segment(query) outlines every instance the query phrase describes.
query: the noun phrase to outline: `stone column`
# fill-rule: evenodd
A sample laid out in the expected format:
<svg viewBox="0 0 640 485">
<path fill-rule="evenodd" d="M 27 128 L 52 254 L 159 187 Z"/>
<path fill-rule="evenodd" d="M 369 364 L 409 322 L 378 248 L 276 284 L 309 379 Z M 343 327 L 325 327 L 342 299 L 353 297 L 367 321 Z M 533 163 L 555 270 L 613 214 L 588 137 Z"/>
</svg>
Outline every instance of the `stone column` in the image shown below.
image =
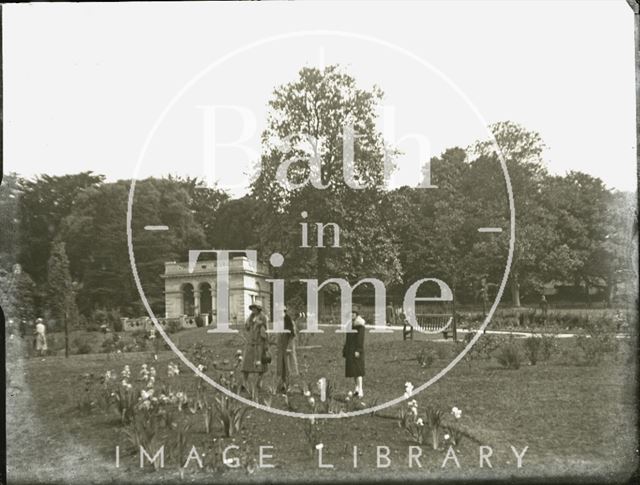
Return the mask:
<svg viewBox="0 0 640 485">
<path fill-rule="evenodd" d="M 211 284 L 211 319 L 209 323 L 210 325 L 213 324 L 217 323 L 217 294 L 216 289 L 214 284 Z"/>
<path fill-rule="evenodd" d="M 194 289 L 194 316 L 196 316 L 200 314 L 200 290 L 195 288 Z"/>
</svg>

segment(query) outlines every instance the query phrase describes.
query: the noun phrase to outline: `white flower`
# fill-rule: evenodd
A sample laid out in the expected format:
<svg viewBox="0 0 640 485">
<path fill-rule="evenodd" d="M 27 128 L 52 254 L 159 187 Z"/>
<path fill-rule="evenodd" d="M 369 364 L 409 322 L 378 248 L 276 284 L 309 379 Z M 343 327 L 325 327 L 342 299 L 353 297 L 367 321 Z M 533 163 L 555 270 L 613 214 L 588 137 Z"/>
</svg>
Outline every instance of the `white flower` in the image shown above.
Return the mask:
<svg viewBox="0 0 640 485">
<path fill-rule="evenodd" d="M 312 405 L 316 404 L 315 403 L 315 399 L 313 397 L 309 397 L 309 403 Z"/>
<path fill-rule="evenodd" d="M 417 425 L 419 426 L 423 426 L 424 424 L 424 423 L 422 419 L 423 418 L 418 418 L 416 422 Z"/>
<path fill-rule="evenodd" d="M 204 370 L 204 366 L 201 364 L 200 363 L 197 367 L 200 372 L 202 372 Z"/>
<path fill-rule="evenodd" d="M 151 405 L 150 401 L 146 400 L 145 400 L 141 403 L 141 407 L 144 409 L 148 409 L 152 406 Z"/>
<path fill-rule="evenodd" d="M 414 387 L 411 382 L 406 382 L 405 385 L 405 394 L 411 395 L 413 391 Z"/>
<path fill-rule="evenodd" d="M 239 349 L 236 351 L 236 355 L 242 355 L 242 351 L 243 350 Z"/>
<path fill-rule="evenodd" d="M 347 393 L 347 397 L 349 398 L 353 397 L 353 393 L 354 392 L 350 391 Z"/>
<path fill-rule="evenodd" d="M 322 450 L 324 446 L 323 443 L 319 443 L 317 444 L 316 444 L 315 448 L 318 450 Z"/>
<path fill-rule="evenodd" d="M 451 412 L 457 420 L 458 419 L 461 417 L 462 413 L 462 411 L 458 408 L 454 406 L 451 411 Z"/>
<path fill-rule="evenodd" d="M 444 440 L 448 440 L 450 439 L 450 435 L 449 434 L 445 434 L 444 436 Z"/>
<path fill-rule="evenodd" d="M 305 397 L 309 397 L 311 394 L 309 390 L 305 390 L 307 391 L 304 391 L 304 395 Z"/>
</svg>

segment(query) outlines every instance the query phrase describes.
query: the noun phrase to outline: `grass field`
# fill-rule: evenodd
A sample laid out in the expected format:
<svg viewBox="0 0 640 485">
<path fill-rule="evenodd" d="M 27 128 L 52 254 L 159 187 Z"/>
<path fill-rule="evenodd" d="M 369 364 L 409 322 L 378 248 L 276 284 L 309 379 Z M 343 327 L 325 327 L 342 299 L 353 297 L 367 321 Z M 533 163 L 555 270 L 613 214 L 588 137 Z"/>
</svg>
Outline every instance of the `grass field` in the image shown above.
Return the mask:
<svg viewBox="0 0 640 485">
<path fill-rule="evenodd" d="M 550 360 L 512 370 L 502 369 L 493 358 L 463 361 L 432 386 L 416 396 L 421 411 L 428 405 L 441 407 L 446 413 L 455 405 L 464 412 L 459 424 L 471 435 L 455 448 L 460 468 L 451 459 L 442 467 L 448 447 L 435 450 L 423 444 L 420 465 L 409 467 L 408 448 L 416 443 L 398 424 L 397 415 L 403 403 L 374 415 L 324 421 L 320 429 L 324 463 L 334 464 L 334 469 L 318 468 L 318 452 L 312 453 L 304 432 L 307 421 L 251 409 L 238 436 L 224 439 L 221 427 L 206 435 L 201 415 L 184 412 L 184 419 L 192 425 L 187 441 L 205 455 L 203 470 L 193 464 L 184 471 L 184 480 L 220 483 L 279 480 L 353 480 L 366 474 L 377 479 L 478 478 L 533 476 L 582 476 L 585 480 L 624 479 L 637 467 L 636 437 L 635 362 L 626 355 L 608 354 L 603 362 L 594 366 L 573 365 L 563 361 L 560 354 L 574 346 L 573 339 L 564 339 Z M 142 363 L 156 366 L 159 375 L 166 375 L 166 363 L 179 361 L 172 352 L 162 351 L 154 361 L 153 353 L 95 354 L 24 359 L 23 341 L 14 338 L 8 342 L 7 431 L 8 476 L 11 482 L 58 481 L 83 483 L 122 480 L 129 482 L 163 482 L 181 477 L 178 464 L 169 459 L 162 470 L 154 472 L 149 464 L 141 471 L 137 455 L 127 454 L 127 441 L 115 410 L 80 411 L 77 405 L 83 393 L 83 374 L 102 374 L 107 370 L 118 372 L 128 363 L 134 375 Z M 452 342 L 402 341 L 401 332 L 390 334 L 367 334 L 365 392 L 363 401 L 366 406 L 400 396 L 407 380 L 417 387 L 446 366 L 458 349 Z M 302 413 L 310 410 L 301 389 L 323 376 L 335 384 L 337 397 L 352 389 L 352 381 L 345 379 L 341 351 L 343 337 L 326 328 L 323 335 L 312 337 L 298 353 L 301 375 L 294 378 L 289 404 Z M 195 343 L 203 343 L 216 361 L 232 360 L 243 342 L 240 335 L 211 336 L 202 328 L 171 335 L 180 349 L 188 353 Z M 259 468 L 251 474 L 244 468 L 230 469 L 214 461 L 222 449 L 233 442 L 238 445 L 237 455 L 258 458 L 258 446 L 272 446 L 270 462 L 275 468 Z M 197 380 L 183 364 L 179 381 L 182 390 L 193 396 Z M 390 467 L 377 469 L 376 450 L 377 445 L 389 447 Z M 492 446 L 491 469 L 479 467 L 479 445 Z M 435 359 L 426 369 L 419 366 L 415 356 L 424 348 Z M 528 446 L 521 468 L 517 468 L 511 445 L 519 451 Z M 284 397 L 276 393 L 270 406 L 285 409 Z M 358 447 L 358 468 L 353 469 L 353 445 Z M 122 449 L 119 469 L 115 465 L 115 447 Z M 270 369 L 264 382 L 272 383 L 274 369 Z"/>
</svg>

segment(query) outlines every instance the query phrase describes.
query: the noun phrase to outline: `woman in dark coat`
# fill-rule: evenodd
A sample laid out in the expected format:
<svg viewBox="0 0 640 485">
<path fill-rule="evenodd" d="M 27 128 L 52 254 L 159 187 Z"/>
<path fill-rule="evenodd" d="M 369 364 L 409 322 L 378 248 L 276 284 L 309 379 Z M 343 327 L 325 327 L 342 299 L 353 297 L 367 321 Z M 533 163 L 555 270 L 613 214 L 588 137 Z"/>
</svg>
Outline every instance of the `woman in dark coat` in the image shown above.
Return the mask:
<svg viewBox="0 0 640 485">
<path fill-rule="evenodd" d="M 245 324 L 246 338 L 246 342 L 244 351 L 242 368 L 243 382 L 245 389 L 249 390 L 248 383 L 248 377 L 251 372 L 257 374 L 257 385 L 260 389 L 263 375 L 266 371 L 268 362 L 263 359 L 268 350 L 267 327 L 267 318 L 262 312 L 262 305 L 257 302 L 249 306 L 251 312 Z"/>
<path fill-rule="evenodd" d="M 363 397 L 363 377 L 365 374 L 365 360 L 364 351 L 365 329 L 365 322 L 356 309 L 352 313 L 352 329 L 354 332 L 346 334 L 346 341 L 343 350 L 343 356 L 345 359 L 345 376 L 354 378 L 355 384 L 355 395 L 359 397 Z"/>
</svg>

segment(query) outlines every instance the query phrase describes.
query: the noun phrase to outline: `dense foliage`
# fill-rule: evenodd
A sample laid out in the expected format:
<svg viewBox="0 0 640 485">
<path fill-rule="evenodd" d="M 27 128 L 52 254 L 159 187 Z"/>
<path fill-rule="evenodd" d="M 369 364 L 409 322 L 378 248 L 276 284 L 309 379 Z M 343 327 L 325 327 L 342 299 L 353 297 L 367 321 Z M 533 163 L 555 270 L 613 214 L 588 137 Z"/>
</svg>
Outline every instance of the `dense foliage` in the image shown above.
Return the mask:
<svg viewBox="0 0 640 485">
<path fill-rule="evenodd" d="M 588 298 L 589 288 L 601 286 L 603 298 L 611 304 L 617 291 L 631 295 L 637 292 L 631 261 L 636 217 L 635 195 L 608 189 L 601 180 L 579 171 L 560 176 L 548 174 L 542 155 L 544 144 L 538 134 L 510 121 L 490 126 L 500 152 L 491 138 L 480 140 L 466 148 L 452 147 L 429 161 L 431 181 L 437 188 L 385 188 L 385 162 L 398 154 L 386 147 L 376 124 L 376 113 L 383 94 L 377 87 L 368 92 L 358 87 L 355 80 L 335 65 L 322 71 L 310 68 L 301 69 L 298 79 L 275 89 L 263 141 L 261 165 L 246 196 L 235 200 L 219 189 L 206 187 L 199 180 L 170 177 L 148 179 L 136 182 L 132 226 L 136 265 L 153 310 L 163 312 L 163 273 L 165 261 L 187 261 L 189 249 L 233 249 L 256 248 L 265 261 L 275 250 L 285 255 L 285 264 L 274 273 L 287 281 L 287 298 L 305 299 L 298 279 L 342 277 L 352 282 L 373 277 L 382 280 L 391 294 L 401 294 L 412 282 L 425 277 L 442 278 L 462 302 L 477 302 L 483 279 L 494 293 L 504 271 L 509 239 L 509 216 L 507 193 L 499 162 L 501 154 L 510 174 L 516 212 L 516 241 L 508 295 L 514 305 L 539 300 L 543 284 L 554 281 L 585 290 L 579 297 Z M 6 175 L 0 189 L 0 297 L 9 317 L 30 318 L 45 311 L 60 314 L 57 285 L 64 284 L 86 318 L 98 311 L 113 311 L 132 316 L 144 313 L 130 269 L 126 228 L 126 212 L 130 181 L 105 182 L 104 176 L 88 173 L 60 176 L 43 175 L 26 181 L 15 174 Z M 343 176 L 343 125 L 349 121 L 359 135 L 354 148 L 354 178 L 370 185 L 360 191 L 347 186 Z M 325 248 L 315 248 L 315 224 L 333 222 L 340 226 L 340 248 L 331 247 L 332 229 L 325 232 Z M 312 175 L 308 157 L 318 157 L 322 168 L 318 175 L 324 190 L 302 182 Z M 286 173 L 295 186 L 281 187 L 275 176 L 284 159 L 294 159 Z M 310 248 L 301 248 L 300 222 L 308 223 Z M 68 256 L 68 280 L 50 274 L 52 267 L 61 272 Z M 168 225 L 172 230 L 160 232 L 144 231 L 144 225 Z M 478 233 L 478 227 L 502 227 L 500 234 Z M 13 274 L 14 263 L 22 265 L 22 275 Z"/>
</svg>

